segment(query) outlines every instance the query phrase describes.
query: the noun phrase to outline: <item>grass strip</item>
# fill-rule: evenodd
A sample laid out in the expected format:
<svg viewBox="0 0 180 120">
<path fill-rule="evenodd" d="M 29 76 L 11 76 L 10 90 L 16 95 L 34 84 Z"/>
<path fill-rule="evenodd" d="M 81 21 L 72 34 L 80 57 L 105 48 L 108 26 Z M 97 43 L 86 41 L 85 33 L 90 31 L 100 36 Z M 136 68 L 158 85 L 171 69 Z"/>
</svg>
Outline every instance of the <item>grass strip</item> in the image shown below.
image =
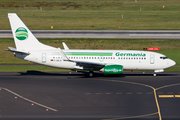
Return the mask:
<svg viewBox="0 0 180 120">
<path fill-rule="evenodd" d="M 62 30 L 119 30 L 117 29 L 124 30 L 171 30 L 180 30 L 179 10 L 180 12 L 180 0 L 137 0 L 137 2 L 134 0 L 73 0 L 63 0 L 59 1 L 55 0 L 33 0 L 29 1 L 25 0 L 1 0 L 0 5 L 0 24 L 0 29 L 10 29 L 9 21 L 7 17 L 7 13 L 17 13 L 20 17 L 31 30 L 44 29 L 49 30 L 53 25 L 53 29 Z M 163 9 L 163 5 L 165 6 Z"/>
</svg>

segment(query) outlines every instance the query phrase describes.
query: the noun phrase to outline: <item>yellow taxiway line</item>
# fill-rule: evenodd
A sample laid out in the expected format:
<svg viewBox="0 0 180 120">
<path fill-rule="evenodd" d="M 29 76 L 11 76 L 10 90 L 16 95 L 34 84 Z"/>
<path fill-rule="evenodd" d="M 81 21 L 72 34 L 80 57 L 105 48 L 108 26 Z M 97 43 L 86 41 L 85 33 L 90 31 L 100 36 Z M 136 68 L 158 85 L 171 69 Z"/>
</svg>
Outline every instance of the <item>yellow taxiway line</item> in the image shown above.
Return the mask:
<svg viewBox="0 0 180 120">
<path fill-rule="evenodd" d="M 180 95 L 175 95 L 175 97 L 179 98 L 180 96 Z"/>
<path fill-rule="evenodd" d="M 180 98 L 180 95 L 159 95 L 159 98 Z"/>
<path fill-rule="evenodd" d="M 159 98 L 173 98 L 175 96 L 173 95 L 159 95 Z"/>
</svg>

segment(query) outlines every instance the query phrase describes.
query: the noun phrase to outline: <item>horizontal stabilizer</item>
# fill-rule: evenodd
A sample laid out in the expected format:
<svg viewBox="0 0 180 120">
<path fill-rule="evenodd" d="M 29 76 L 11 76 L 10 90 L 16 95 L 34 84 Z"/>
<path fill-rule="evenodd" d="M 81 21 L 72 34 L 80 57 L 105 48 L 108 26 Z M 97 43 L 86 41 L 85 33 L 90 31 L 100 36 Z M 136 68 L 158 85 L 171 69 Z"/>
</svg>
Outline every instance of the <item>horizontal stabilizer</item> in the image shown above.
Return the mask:
<svg viewBox="0 0 180 120">
<path fill-rule="evenodd" d="M 7 47 L 10 48 L 6 51 L 16 52 L 18 53 L 31 54 L 27 51 L 20 51 L 15 48 L 11 47 Z"/>
</svg>

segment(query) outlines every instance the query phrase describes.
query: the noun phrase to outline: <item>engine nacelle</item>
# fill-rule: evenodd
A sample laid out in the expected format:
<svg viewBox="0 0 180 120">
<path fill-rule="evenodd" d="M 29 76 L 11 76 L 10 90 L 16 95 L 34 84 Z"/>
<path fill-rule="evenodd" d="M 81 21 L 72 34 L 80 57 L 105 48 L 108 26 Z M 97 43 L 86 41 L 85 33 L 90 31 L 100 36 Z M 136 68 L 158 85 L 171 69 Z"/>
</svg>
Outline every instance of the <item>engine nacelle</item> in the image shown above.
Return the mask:
<svg viewBox="0 0 180 120">
<path fill-rule="evenodd" d="M 123 66 L 119 65 L 109 65 L 105 66 L 102 70 L 101 68 L 102 73 L 103 71 L 105 75 L 112 74 L 122 74 L 123 72 Z"/>
</svg>

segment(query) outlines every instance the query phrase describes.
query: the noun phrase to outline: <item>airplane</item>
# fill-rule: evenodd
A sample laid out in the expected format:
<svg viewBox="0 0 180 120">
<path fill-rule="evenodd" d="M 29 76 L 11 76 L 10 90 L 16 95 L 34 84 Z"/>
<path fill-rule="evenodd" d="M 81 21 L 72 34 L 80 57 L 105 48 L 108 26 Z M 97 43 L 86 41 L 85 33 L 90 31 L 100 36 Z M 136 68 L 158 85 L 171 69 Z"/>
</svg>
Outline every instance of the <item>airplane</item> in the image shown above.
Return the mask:
<svg viewBox="0 0 180 120">
<path fill-rule="evenodd" d="M 9 19 L 16 48 L 8 47 L 10 52 L 14 52 L 14 56 L 18 58 L 39 64 L 57 68 L 61 68 L 75 70 L 85 71 L 89 71 L 89 77 L 94 77 L 94 71 L 100 71 L 107 75 L 116 75 L 123 74 L 123 70 L 154 70 L 154 76 L 159 72 L 164 72 L 164 69 L 174 66 L 176 62 L 168 58 L 164 55 L 156 52 L 147 51 L 133 50 L 87 50 L 73 49 L 69 49 L 67 45 L 63 42 L 64 49 L 52 47 L 41 43 L 38 40 L 18 16 L 16 13 L 8 13 L 8 17 Z"/>
</svg>

